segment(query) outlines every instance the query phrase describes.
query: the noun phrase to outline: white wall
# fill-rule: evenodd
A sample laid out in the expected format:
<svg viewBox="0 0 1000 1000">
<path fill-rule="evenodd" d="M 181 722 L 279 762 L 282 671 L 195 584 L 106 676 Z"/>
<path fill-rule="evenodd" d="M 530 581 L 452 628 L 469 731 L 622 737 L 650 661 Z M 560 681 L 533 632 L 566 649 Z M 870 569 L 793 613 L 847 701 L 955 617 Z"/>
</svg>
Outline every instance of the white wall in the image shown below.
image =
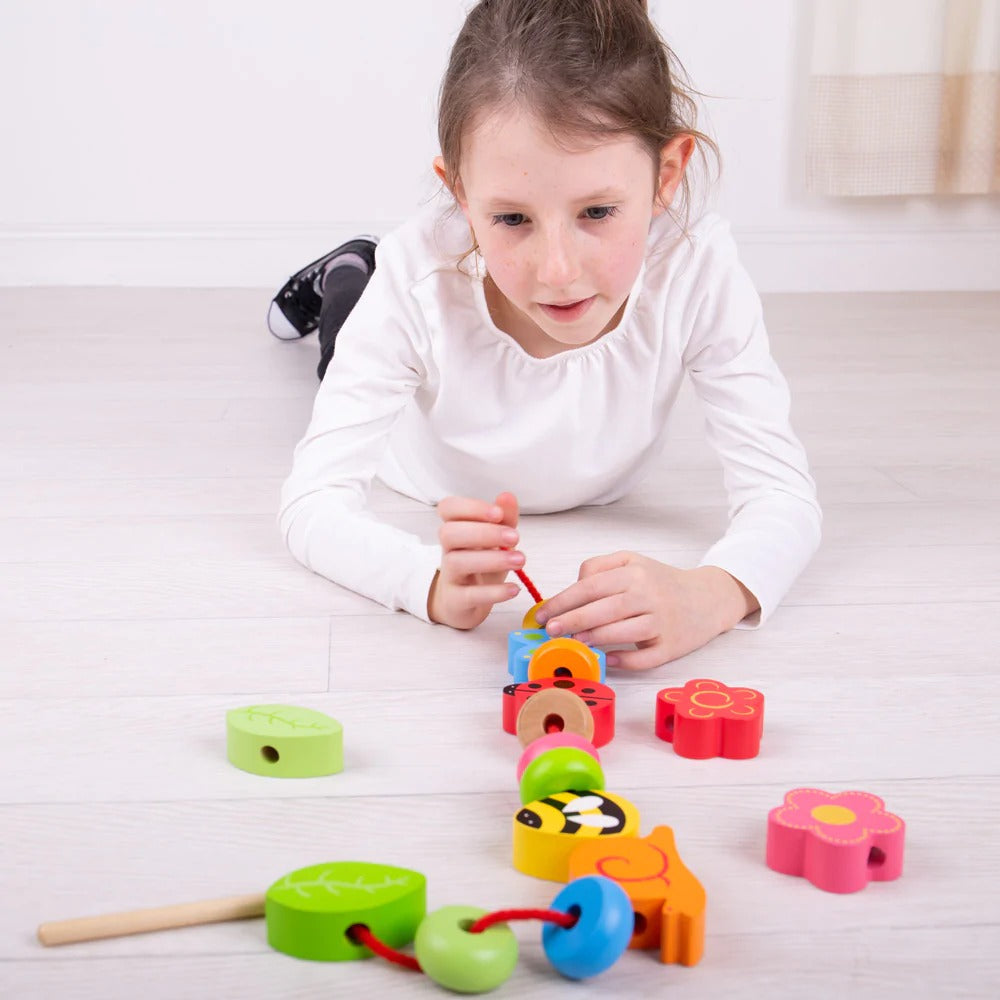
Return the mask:
<svg viewBox="0 0 1000 1000">
<path fill-rule="evenodd" d="M 437 150 L 434 118 L 437 90 L 450 45 L 471 0 L 173 0 L 4 0 L 0 31 L 0 136 L 0 284 L 276 285 L 296 267 L 356 232 L 383 232 L 406 217 L 417 202 L 437 189 L 429 164 Z M 1000 204 L 996 198 L 824 201 L 802 195 L 798 167 L 809 23 L 808 0 L 653 0 L 653 14 L 707 100 L 707 125 L 722 147 L 724 172 L 714 198 L 733 222 L 746 263 L 763 290 L 1000 288 Z"/>
</svg>

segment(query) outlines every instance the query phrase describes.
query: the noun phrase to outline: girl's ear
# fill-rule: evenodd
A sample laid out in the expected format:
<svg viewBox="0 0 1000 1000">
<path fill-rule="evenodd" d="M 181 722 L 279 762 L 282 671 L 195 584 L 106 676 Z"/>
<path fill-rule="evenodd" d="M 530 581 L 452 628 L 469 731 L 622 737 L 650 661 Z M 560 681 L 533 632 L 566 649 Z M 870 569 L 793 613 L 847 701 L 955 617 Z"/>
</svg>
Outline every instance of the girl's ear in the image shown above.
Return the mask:
<svg viewBox="0 0 1000 1000">
<path fill-rule="evenodd" d="M 676 136 L 664 145 L 661 150 L 658 184 L 654 202 L 654 217 L 662 214 L 670 207 L 683 178 L 686 168 L 695 148 L 695 139 L 691 134 L 683 133 Z"/>
<path fill-rule="evenodd" d="M 452 184 L 443 157 L 439 156 L 434 157 L 433 164 L 433 169 L 446 188 L 450 191 L 464 211 L 467 209 L 467 200 L 465 196 L 464 188 L 460 179 L 456 184 Z"/>
</svg>

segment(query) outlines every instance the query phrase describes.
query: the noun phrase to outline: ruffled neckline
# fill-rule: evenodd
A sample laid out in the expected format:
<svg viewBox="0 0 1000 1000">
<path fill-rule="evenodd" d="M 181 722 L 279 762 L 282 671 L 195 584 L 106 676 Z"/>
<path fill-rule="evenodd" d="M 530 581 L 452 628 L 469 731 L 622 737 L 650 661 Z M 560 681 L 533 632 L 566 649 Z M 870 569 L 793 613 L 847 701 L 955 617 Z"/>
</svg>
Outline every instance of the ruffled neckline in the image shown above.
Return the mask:
<svg viewBox="0 0 1000 1000">
<path fill-rule="evenodd" d="M 625 309 L 619 322 L 614 328 L 589 344 L 559 352 L 547 358 L 538 358 L 530 354 L 510 335 L 499 328 L 493 321 L 486 298 L 485 281 L 485 260 L 476 252 L 475 272 L 469 275 L 475 307 L 484 328 L 505 348 L 514 353 L 525 363 L 541 366 L 560 366 L 608 350 L 624 337 L 631 323 L 643 285 L 648 263 L 643 259 L 640 269 L 627 298 Z"/>
</svg>

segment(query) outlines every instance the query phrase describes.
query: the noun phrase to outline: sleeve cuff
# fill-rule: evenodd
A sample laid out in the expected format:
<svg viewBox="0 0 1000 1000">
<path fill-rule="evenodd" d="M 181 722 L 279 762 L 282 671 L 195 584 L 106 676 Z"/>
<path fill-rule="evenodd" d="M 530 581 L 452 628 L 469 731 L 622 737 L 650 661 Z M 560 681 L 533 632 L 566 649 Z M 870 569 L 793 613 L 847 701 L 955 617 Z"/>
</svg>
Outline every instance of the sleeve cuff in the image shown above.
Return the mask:
<svg viewBox="0 0 1000 1000">
<path fill-rule="evenodd" d="M 441 548 L 437 545 L 420 545 L 415 549 L 409 568 L 400 577 L 398 590 L 391 604 L 402 609 L 426 622 L 430 623 L 427 606 L 430 586 L 441 563 Z"/>
</svg>

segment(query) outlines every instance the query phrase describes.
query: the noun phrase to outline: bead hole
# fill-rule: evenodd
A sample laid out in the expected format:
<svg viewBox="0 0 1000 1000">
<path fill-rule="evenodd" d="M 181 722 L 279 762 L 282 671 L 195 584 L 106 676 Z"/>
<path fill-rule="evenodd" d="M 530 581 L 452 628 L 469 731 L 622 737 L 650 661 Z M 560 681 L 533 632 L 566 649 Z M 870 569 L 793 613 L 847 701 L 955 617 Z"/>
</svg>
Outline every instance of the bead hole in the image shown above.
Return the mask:
<svg viewBox="0 0 1000 1000">
<path fill-rule="evenodd" d="M 470 932 L 476 921 L 470 918 L 464 918 L 458 922 L 459 929 L 465 932 Z"/>
<path fill-rule="evenodd" d="M 672 715 L 665 719 L 664 724 L 664 733 L 668 740 L 672 741 L 674 734 L 674 727 L 675 717 Z"/>
<path fill-rule="evenodd" d="M 352 924 L 345 932 L 345 936 L 352 944 L 361 945 L 360 937 L 358 932 L 367 930 L 366 924 Z"/>
<path fill-rule="evenodd" d="M 867 864 L 869 868 L 877 868 L 882 866 L 886 861 L 886 856 L 885 852 L 876 846 L 873 846 L 869 853 Z"/>
<path fill-rule="evenodd" d="M 642 935 L 647 929 L 647 921 L 644 915 L 638 912 L 634 912 L 634 935 Z"/>
<path fill-rule="evenodd" d="M 277 749 L 270 745 L 266 745 L 261 748 L 261 754 L 264 759 L 273 764 L 279 760 L 280 755 Z"/>
<path fill-rule="evenodd" d="M 562 678 L 569 677 L 573 676 L 571 668 L 565 667 L 559 667 L 554 670 L 553 676 Z"/>
<path fill-rule="evenodd" d="M 566 912 L 573 918 L 573 925 L 577 923 L 582 913 L 581 907 L 577 904 L 572 904 Z"/>
<path fill-rule="evenodd" d="M 543 727 L 546 733 L 558 732 L 563 731 L 565 723 L 562 717 L 558 715 L 553 714 L 546 717 L 543 724 Z"/>
</svg>

